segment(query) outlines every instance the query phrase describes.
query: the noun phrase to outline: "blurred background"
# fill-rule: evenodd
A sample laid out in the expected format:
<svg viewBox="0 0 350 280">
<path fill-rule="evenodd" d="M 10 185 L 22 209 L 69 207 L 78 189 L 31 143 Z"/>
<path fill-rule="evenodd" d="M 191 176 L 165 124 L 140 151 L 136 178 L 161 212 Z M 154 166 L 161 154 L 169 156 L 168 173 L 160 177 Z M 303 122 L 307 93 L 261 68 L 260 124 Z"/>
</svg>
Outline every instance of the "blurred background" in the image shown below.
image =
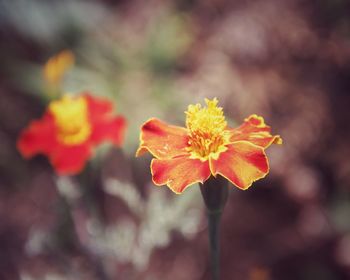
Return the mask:
<svg viewBox="0 0 350 280">
<path fill-rule="evenodd" d="M 197 185 L 190 188 L 181 196 L 176 196 L 167 187 L 157 188 L 152 185 L 149 168 L 150 156 L 135 159 L 134 154 L 138 144 L 140 124 L 152 116 L 183 126 L 187 105 L 203 101 L 204 97 L 217 97 L 231 125 L 237 125 L 251 113 L 260 114 L 284 140 L 284 145 L 271 147 L 268 151 L 271 168 L 269 175 L 244 192 L 233 187 L 222 219 L 222 279 L 259 280 L 350 279 L 350 110 L 350 2 L 346 0 L 250 0 L 243 1 L 221 0 L 135 0 L 131 1 L 93 0 L 56 1 L 50 0 L 0 0 L 0 279 L 41 280 L 81 279 L 164 280 L 200 280 L 210 279 L 205 211 Z M 41 117 L 48 102 L 63 92 L 78 93 L 85 90 L 114 101 L 117 111 L 128 119 L 127 137 L 122 150 L 103 144 L 89 167 L 93 172 L 86 172 L 79 177 L 57 177 L 45 157 L 39 156 L 25 161 L 17 151 L 15 143 L 20 132 L 33 119 Z M 70 50 L 75 56 L 75 64 L 65 75 L 58 92 L 43 79 L 43 67 L 48 59 L 62 50 Z M 82 177 L 91 184 L 79 186 Z"/>
</svg>

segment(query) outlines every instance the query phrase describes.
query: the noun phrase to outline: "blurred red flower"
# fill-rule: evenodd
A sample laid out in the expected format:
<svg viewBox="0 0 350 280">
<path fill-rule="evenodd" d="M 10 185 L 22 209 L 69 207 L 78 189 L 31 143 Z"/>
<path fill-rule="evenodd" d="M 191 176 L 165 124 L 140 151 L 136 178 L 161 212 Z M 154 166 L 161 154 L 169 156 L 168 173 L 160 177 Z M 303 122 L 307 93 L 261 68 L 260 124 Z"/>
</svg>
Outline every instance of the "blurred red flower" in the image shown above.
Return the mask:
<svg viewBox="0 0 350 280">
<path fill-rule="evenodd" d="M 269 171 L 268 160 L 264 150 L 273 143 L 281 144 L 282 140 L 279 135 L 270 135 L 271 128 L 265 124 L 264 119 L 256 115 L 252 115 L 246 119 L 242 125 L 235 129 L 228 128 L 222 109 L 217 106 L 217 99 L 210 100 L 206 99 L 207 108 L 202 108 L 200 104 L 190 105 L 186 113 L 186 128 L 170 125 L 154 118 L 147 121 L 141 128 L 140 146 L 136 153 L 136 157 L 148 151 L 156 158 L 151 161 L 151 169 L 153 182 L 157 185 L 167 185 L 174 192 L 178 194 L 183 192 L 187 187 L 197 182 L 203 183 L 212 175 L 220 174 L 240 189 L 248 189 L 254 181 L 266 176 Z"/>
<path fill-rule="evenodd" d="M 92 156 L 93 148 L 104 141 L 109 141 L 118 147 L 123 143 L 126 122 L 123 116 L 112 116 L 113 106 L 112 102 L 104 99 L 92 97 L 89 93 L 85 93 L 77 97 L 65 95 L 60 99 L 51 102 L 41 119 L 32 121 L 27 128 L 23 130 L 18 140 L 17 145 L 19 151 L 25 158 L 29 158 L 37 154 L 43 154 L 48 157 L 56 172 L 61 175 L 70 175 L 79 173 L 83 168 L 87 160 Z"/>
</svg>

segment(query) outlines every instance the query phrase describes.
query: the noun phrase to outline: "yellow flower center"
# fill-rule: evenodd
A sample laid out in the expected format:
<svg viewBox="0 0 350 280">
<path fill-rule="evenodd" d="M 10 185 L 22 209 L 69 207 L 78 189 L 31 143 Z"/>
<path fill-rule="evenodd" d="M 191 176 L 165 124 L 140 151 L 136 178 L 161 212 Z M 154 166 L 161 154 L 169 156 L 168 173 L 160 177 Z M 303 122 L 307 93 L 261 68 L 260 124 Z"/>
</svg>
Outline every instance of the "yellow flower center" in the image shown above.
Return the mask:
<svg viewBox="0 0 350 280">
<path fill-rule="evenodd" d="M 225 145 L 229 142 L 229 136 L 226 129 L 227 125 L 222 108 L 217 106 L 218 100 L 215 98 L 212 100 L 205 99 L 207 107 L 202 108 L 201 104 L 189 105 L 188 109 L 186 112 L 186 125 L 189 132 L 189 146 L 187 149 L 191 154 L 191 158 L 195 158 L 205 161 L 210 157 L 218 159 L 217 158 L 219 154 L 227 149 Z"/>
<path fill-rule="evenodd" d="M 74 98 L 68 95 L 66 95 L 59 100 L 54 101 L 50 103 L 49 108 L 50 112 L 54 115 L 55 122 L 59 131 L 57 136 L 59 141 L 67 145 L 74 145 L 79 144 L 85 141 L 90 136 L 91 132 L 91 127 L 88 120 L 88 113 L 87 104 L 86 100 L 82 97 Z"/>
</svg>

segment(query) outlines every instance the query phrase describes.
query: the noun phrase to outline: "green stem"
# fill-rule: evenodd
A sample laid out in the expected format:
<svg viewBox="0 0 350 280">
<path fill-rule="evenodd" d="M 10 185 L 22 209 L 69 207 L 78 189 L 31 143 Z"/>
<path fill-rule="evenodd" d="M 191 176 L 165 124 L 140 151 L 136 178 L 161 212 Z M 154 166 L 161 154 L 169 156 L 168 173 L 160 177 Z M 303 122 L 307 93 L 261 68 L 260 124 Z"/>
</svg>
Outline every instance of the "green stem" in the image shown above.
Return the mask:
<svg viewBox="0 0 350 280">
<path fill-rule="evenodd" d="M 83 195 L 82 200 L 82 204 L 84 204 L 85 208 L 89 213 L 91 217 L 97 221 L 99 226 L 102 227 L 104 222 L 104 216 L 97 201 L 96 197 L 97 187 L 99 183 L 100 177 L 101 167 L 100 169 L 101 164 L 98 158 L 94 162 L 90 162 L 86 165 L 85 170 L 77 177 Z M 108 280 L 109 278 L 102 262 L 100 258 L 96 254 L 83 244 L 80 244 L 83 250 L 95 267 L 96 276 L 101 280 Z"/>
<path fill-rule="evenodd" d="M 207 180 L 204 184 L 200 185 L 201 192 L 207 209 L 208 227 L 210 254 L 212 280 L 220 280 L 220 226 L 221 216 L 228 197 L 228 190 L 227 181 L 223 178 L 218 176 L 217 178 L 212 177 Z"/>
<path fill-rule="evenodd" d="M 102 224 L 104 220 L 104 217 L 97 199 L 98 190 L 98 186 L 100 178 L 100 165 L 95 163 L 89 162 L 86 166 L 83 172 L 77 176 L 78 183 L 82 193 L 82 200 L 85 207 L 93 219 L 95 219 L 98 223 Z"/>
<path fill-rule="evenodd" d="M 209 212 L 207 213 L 208 219 L 209 240 L 210 250 L 210 257 L 211 267 L 212 279 L 215 280 L 219 280 L 220 278 L 220 224 L 221 216 L 222 212 Z"/>
<path fill-rule="evenodd" d="M 103 280 L 109 280 L 108 274 L 105 270 L 102 262 L 100 258 L 91 250 L 84 244 L 82 243 L 76 230 L 74 217 L 73 213 L 75 207 L 81 207 L 81 202 L 76 200 L 73 204 L 67 200 L 66 196 L 60 195 L 60 208 L 62 212 L 61 216 L 61 220 L 56 230 L 56 238 L 62 246 L 74 248 L 75 250 L 77 247 L 88 260 L 90 264 L 94 269 L 94 272 L 96 276 L 96 279 Z"/>
</svg>

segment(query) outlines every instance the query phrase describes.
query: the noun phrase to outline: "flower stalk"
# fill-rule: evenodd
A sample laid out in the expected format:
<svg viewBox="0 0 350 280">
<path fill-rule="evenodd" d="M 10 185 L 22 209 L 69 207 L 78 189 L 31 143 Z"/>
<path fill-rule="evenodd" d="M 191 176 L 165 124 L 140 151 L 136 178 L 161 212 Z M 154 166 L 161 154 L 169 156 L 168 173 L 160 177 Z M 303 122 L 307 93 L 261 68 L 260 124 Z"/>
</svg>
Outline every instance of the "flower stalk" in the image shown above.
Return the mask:
<svg viewBox="0 0 350 280">
<path fill-rule="evenodd" d="M 208 228 L 209 239 L 210 253 L 210 257 L 212 280 L 220 280 L 220 223 L 223 210 L 227 201 L 228 195 L 228 188 L 227 181 L 222 177 L 218 176 L 215 178 L 211 177 L 206 181 L 202 184 L 200 184 L 200 188 L 204 201 L 207 210 Z"/>
</svg>

